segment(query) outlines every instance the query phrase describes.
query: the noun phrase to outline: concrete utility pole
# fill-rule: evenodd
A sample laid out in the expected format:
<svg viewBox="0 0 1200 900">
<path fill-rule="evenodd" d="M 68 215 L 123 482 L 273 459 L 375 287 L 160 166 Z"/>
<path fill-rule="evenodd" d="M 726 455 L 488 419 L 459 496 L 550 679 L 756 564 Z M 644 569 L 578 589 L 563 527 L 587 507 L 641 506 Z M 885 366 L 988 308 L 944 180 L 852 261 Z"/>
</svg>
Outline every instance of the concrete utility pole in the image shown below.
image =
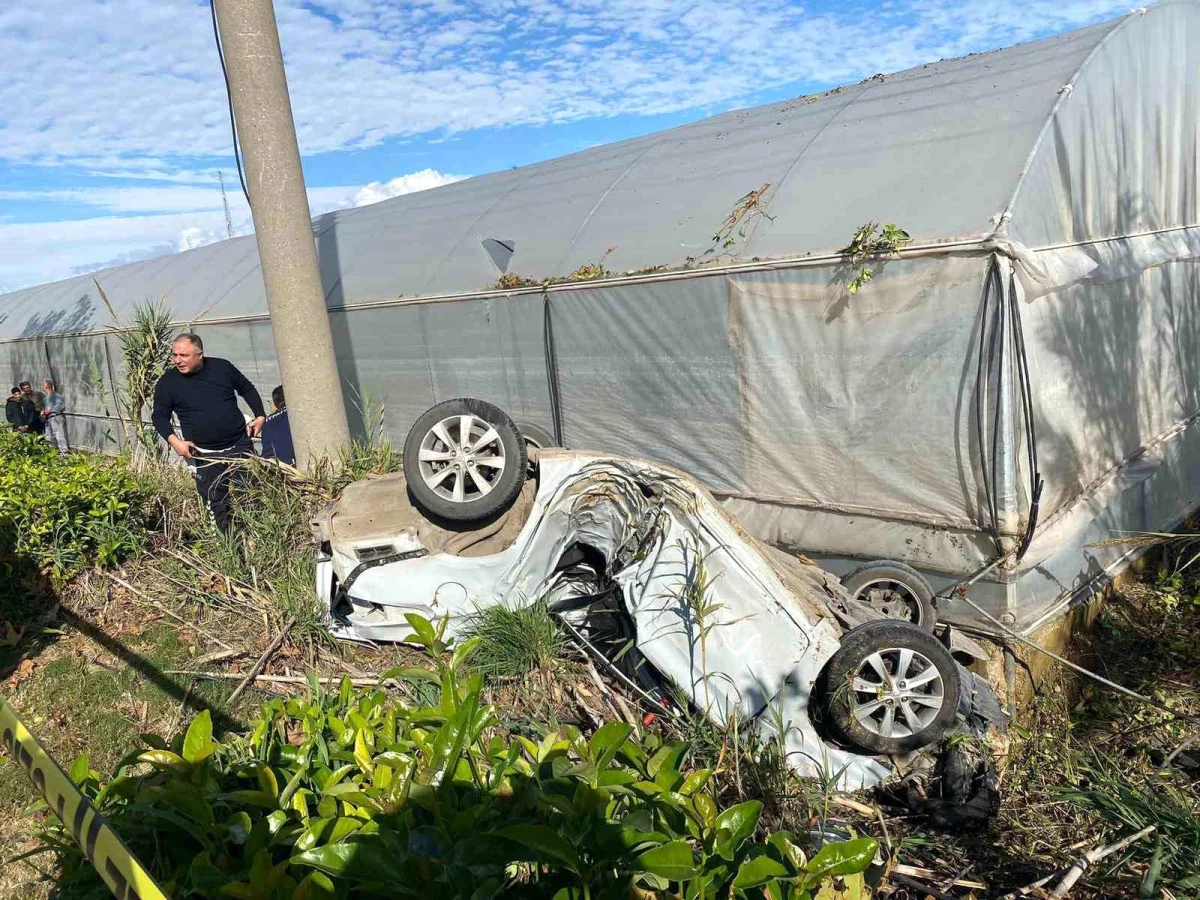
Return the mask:
<svg viewBox="0 0 1200 900">
<path fill-rule="evenodd" d="M 349 442 L 349 432 L 318 262 L 272 0 L 216 0 L 215 8 L 243 158 L 263 276 L 298 464 L 304 468 L 324 456 L 332 457 Z"/>
</svg>

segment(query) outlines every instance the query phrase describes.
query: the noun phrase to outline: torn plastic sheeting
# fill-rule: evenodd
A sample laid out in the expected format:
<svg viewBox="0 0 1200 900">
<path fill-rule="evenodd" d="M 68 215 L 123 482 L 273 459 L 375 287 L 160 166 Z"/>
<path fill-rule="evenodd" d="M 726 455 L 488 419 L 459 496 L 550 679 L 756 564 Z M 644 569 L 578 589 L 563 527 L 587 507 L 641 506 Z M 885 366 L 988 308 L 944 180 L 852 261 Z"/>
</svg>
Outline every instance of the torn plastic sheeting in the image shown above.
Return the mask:
<svg viewBox="0 0 1200 900">
<path fill-rule="evenodd" d="M 403 641 L 411 633 L 403 614 L 414 611 L 430 617 L 451 616 L 447 632 L 451 637 L 467 616 L 488 605 L 530 603 L 553 587 L 557 563 L 569 545 L 585 542 L 603 553 L 636 627 L 638 648 L 652 666 L 682 689 L 719 726 L 734 719 L 778 740 L 773 721 L 784 723 L 782 743 L 792 765 L 807 777 L 828 777 L 835 772 L 844 790 L 869 786 L 887 778 L 891 769 L 874 759 L 824 744 L 808 716 L 809 697 L 819 672 L 839 646 L 839 632 L 819 596 L 806 596 L 820 581 L 787 576 L 788 585 L 699 485 L 688 477 L 648 463 L 552 450 L 541 455 L 538 493 L 528 520 L 513 545 L 492 557 L 465 559 L 439 554 L 368 570 L 356 581 L 351 599 L 357 609 L 344 636 Z"/>
<path fill-rule="evenodd" d="M 995 241 L 997 249 L 1014 260 L 1015 269 L 1025 300 L 1032 300 L 1082 282 L 1101 283 L 1129 278 L 1147 270 L 1171 263 L 1200 258 L 1200 226 L 1035 250 L 1027 247 L 1015 240 L 999 239 Z"/>
</svg>

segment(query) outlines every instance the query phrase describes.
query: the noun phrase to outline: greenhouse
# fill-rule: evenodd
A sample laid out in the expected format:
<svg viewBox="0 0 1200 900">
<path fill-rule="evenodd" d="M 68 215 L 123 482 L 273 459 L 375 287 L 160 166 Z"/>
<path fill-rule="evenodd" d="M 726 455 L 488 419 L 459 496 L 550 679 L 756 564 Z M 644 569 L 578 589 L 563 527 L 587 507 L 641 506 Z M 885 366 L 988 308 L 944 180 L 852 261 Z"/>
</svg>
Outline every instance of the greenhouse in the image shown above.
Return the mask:
<svg viewBox="0 0 1200 900">
<path fill-rule="evenodd" d="M 1031 630 L 1127 564 L 1132 551 L 1109 541 L 1115 533 L 1171 527 L 1196 505 L 1200 488 L 1200 270 L 1200 2 L 1171 0 L 1117 20 L 1009 49 L 930 64 L 817 95 L 725 113 L 686 126 L 317 218 L 314 229 L 348 410 L 361 431 L 355 397 L 383 402 L 387 433 L 398 442 L 421 411 L 460 395 L 487 399 L 566 446 L 656 459 L 699 477 L 753 535 L 844 573 L 877 559 L 911 566 L 938 591 L 993 564 L 969 595 L 992 615 Z M 97 281 L 122 320 L 134 305 L 164 297 L 179 325 L 193 323 L 211 355 L 230 358 L 265 392 L 280 381 L 254 237 L 241 238 L 0 296 L 0 364 L 15 381 L 52 374 L 68 398 L 72 441 L 106 450 L 122 441 L 109 399 L 121 356 Z M 977 613 L 954 596 L 940 599 L 943 618 L 977 622 Z"/>
</svg>

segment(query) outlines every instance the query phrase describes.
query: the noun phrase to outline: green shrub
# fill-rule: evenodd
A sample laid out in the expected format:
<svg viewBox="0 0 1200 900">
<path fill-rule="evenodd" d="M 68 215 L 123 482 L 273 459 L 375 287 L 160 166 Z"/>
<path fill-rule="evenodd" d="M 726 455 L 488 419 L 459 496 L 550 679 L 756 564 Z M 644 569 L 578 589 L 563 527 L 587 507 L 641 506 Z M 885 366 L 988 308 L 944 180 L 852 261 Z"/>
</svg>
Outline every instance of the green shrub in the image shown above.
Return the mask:
<svg viewBox="0 0 1200 900">
<path fill-rule="evenodd" d="M 142 516 L 148 490 L 118 461 L 81 453 L 60 456 L 46 440 L 10 432 L 0 432 L 0 551 L 30 560 L 61 579 L 90 566 L 112 564 L 138 551 L 143 539 Z"/>
<path fill-rule="evenodd" d="M 213 741 L 210 717 L 204 712 L 171 744 L 147 735 L 148 752 L 132 752 L 105 786 L 83 758 L 72 774 L 172 896 L 293 900 L 358 896 L 484 898 L 510 892 L 525 897 L 576 898 L 676 896 L 806 898 L 836 877 L 844 878 L 847 898 L 861 894 L 861 873 L 876 854 L 875 840 L 865 838 L 826 846 L 809 859 L 797 838 L 783 831 L 759 841 L 761 802 L 750 801 L 719 811 L 708 788 L 711 771 L 682 769 L 683 744 L 661 744 L 652 736 L 635 740 L 628 725 L 611 722 L 586 740 L 577 730 L 549 734 L 539 742 L 500 733 L 493 709 L 480 703 L 482 676 L 461 674 L 478 638 L 450 651 L 431 622 L 412 616 L 410 622 L 437 662 L 437 671 L 405 669 L 386 673 L 385 678 L 428 681 L 436 686 L 436 703 L 415 709 L 392 700 L 382 690 L 354 691 L 346 680 L 336 692 L 323 692 L 314 679 L 308 699 L 271 700 L 248 736 Z M 105 897 L 103 885 L 57 823 L 44 836 L 60 860 L 60 899 Z"/>
</svg>

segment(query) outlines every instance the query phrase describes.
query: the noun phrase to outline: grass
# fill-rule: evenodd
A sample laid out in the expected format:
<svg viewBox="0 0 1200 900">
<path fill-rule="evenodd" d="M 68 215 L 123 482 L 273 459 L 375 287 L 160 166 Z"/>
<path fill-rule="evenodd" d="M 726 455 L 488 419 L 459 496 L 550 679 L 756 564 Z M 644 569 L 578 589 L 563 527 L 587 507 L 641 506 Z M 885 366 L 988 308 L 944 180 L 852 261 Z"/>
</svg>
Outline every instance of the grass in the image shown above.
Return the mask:
<svg viewBox="0 0 1200 900">
<path fill-rule="evenodd" d="M 150 611 L 114 610 L 99 606 L 92 615 L 105 625 L 87 631 L 61 622 L 59 640 L 40 655 L 37 667 L 18 689 L 4 692 L 12 707 L 58 761 L 67 767 L 78 754 L 88 752 L 94 767 L 108 772 L 128 750 L 135 735 L 146 732 L 173 733 L 199 709 L 210 708 L 227 722 L 238 723 L 257 702 L 255 698 L 230 711 L 223 702 L 230 688 L 220 683 L 198 682 L 189 686 L 188 679 L 163 677 L 162 672 L 181 667 L 195 654 L 199 635 L 166 622 L 164 616 Z M 29 836 L 37 819 L 25 813 L 38 797 L 22 770 L 6 756 L 0 756 L 0 862 L 32 848 Z M 27 863 L 0 866 L 0 897 L 44 897 L 45 860 L 36 856 Z M 89 621 L 79 615 L 85 628 Z"/>
<path fill-rule="evenodd" d="M 464 638 L 479 637 L 483 641 L 470 663 L 475 670 L 492 677 L 515 677 L 524 675 L 536 669 L 550 668 L 562 654 L 565 644 L 563 633 L 552 617 L 544 601 L 537 601 L 531 604 L 502 604 L 481 609 L 471 616 L 466 624 Z"/>
<path fill-rule="evenodd" d="M 986 833 L 956 836 L 929 832 L 909 832 L 910 852 L 921 864 L 974 865 L 974 872 L 1007 889 L 1027 884 L 1072 862 L 1086 849 L 1115 841 L 1147 824 L 1156 824 L 1163 843 L 1161 883 L 1177 896 L 1194 896 L 1200 884 L 1191 882 L 1200 853 L 1200 785 L 1196 768 L 1173 767 L 1160 773 L 1161 764 L 1196 728 L 1170 714 L 1101 689 L 1060 667 L 1045 678 L 1034 701 L 1022 711 L 1012 731 L 999 815 Z M 1195 717 L 1200 710 L 1200 570 L 1180 572 L 1169 558 L 1158 571 L 1114 594 L 1106 603 L 1091 633 L 1076 635 L 1073 656 L 1103 674 Z M 1076 899 L 1137 895 L 1156 847 L 1154 839 L 1140 842 L 1089 872 L 1070 894 Z"/>
</svg>

